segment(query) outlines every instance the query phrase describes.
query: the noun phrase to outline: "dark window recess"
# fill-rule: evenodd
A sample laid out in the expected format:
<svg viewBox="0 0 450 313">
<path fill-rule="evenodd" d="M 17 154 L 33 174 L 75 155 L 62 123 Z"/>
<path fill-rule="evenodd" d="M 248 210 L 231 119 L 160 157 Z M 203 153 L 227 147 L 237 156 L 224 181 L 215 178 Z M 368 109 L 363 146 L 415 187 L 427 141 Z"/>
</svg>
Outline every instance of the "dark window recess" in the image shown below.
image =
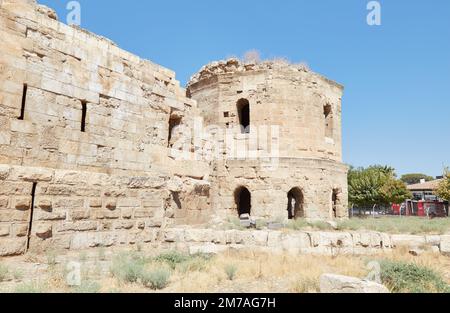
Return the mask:
<svg viewBox="0 0 450 313">
<path fill-rule="evenodd" d="M 339 203 L 339 190 L 335 189 L 334 188 L 332 195 L 332 216 L 333 218 L 337 218 L 338 217 L 338 213 L 337 211 Z"/>
<path fill-rule="evenodd" d="M 229 117 L 229 112 L 224 112 L 224 117 L 227 118 Z"/>
<path fill-rule="evenodd" d="M 237 208 L 239 216 L 243 215 L 244 214 L 251 214 L 251 195 L 250 191 L 246 188 L 245 187 L 241 187 L 236 190 L 234 195 L 235 197 L 235 201 L 237 205 Z"/>
<path fill-rule="evenodd" d="M 304 202 L 303 192 L 298 188 L 294 188 L 289 191 L 288 196 L 288 218 L 290 219 L 294 219 L 303 218 L 304 216 L 303 202 Z"/>
<path fill-rule="evenodd" d="M 27 239 L 27 243 L 26 250 L 28 251 L 30 247 L 30 242 L 32 231 L 33 218 L 34 213 L 35 197 L 36 192 L 37 184 L 35 181 L 32 186 L 31 197 L 31 206 L 30 211 L 28 224 Z"/>
<path fill-rule="evenodd" d="M 21 109 L 20 116 L 17 118 L 20 120 L 24 120 L 25 114 L 26 100 L 28 87 L 27 84 L 24 84 L 23 87 L 22 101 L 21 105 Z"/>
<path fill-rule="evenodd" d="M 181 125 L 182 121 L 181 117 L 175 116 L 171 116 L 169 122 L 169 126 L 168 143 L 168 147 L 172 147 L 173 145 L 172 140 L 174 132 L 177 127 Z"/>
<path fill-rule="evenodd" d="M 82 101 L 81 103 L 82 107 L 81 128 L 81 132 L 86 132 L 86 126 L 87 108 L 87 103 L 86 101 Z"/>
<path fill-rule="evenodd" d="M 237 107 L 239 119 L 239 123 L 241 127 L 241 133 L 244 134 L 249 134 L 250 132 L 250 104 L 248 100 L 244 99 L 240 99 L 237 104 Z"/>
</svg>

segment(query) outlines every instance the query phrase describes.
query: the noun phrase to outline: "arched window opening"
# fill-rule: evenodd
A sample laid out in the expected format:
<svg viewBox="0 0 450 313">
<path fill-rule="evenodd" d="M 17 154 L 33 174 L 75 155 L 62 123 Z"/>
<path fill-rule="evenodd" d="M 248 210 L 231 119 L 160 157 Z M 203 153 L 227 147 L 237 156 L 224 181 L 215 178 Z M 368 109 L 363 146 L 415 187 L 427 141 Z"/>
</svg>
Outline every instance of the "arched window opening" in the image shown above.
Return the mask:
<svg viewBox="0 0 450 313">
<path fill-rule="evenodd" d="M 247 188 L 243 187 L 238 187 L 240 188 L 237 188 L 234 195 L 235 197 L 235 203 L 236 203 L 239 216 L 240 217 L 245 214 L 251 214 L 251 194 L 249 190 Z"/>
<path fill-rule="evenodd" d="M 303 209 L 304 201 L 303 192 L 298 188 L 297 187 L 292 189 L 288 192 L 288 217 L 290 220 L 294 219 L 303 218 L 305 217 L 304 212 L 304 207 Z"/>
<path fill-rule="evenodd" d="M 237 104 L 238 115 L 239 119 L 239 123 L 241 127 L 241 133 L 244 134 L 249 134 L 250 132 L 250 104 L 248 100 L 246 99 L 240 99 Z"/>
<path fill-rule="evenodd" d="M 169 126 L 168 143 L 168 147 L 171 148 L 172 148 L 174 143 L 173 141 L 174 133 L 179 126 L 180 126 L 182 122 L 182 118 L 180 116 L 172 115 L 171 116 L 169 122 Z"/>
<path fill-rule="evenodd" d="M 325 130 L 325 137 L 329 138 L 333 138 L 333 115 L 332 106 L 329 104 L 328 104 L 324 106 L 324 110 Z"/>
<path fill-rule="evenodd" d="M 333 189 L 332 196 L 332 216 L 333 218 L 337 218 L 338 216 L 338 207 L 340 200 L 339 201 L 340 194 L 340 190 L 338 189 Z"/>
</svg>

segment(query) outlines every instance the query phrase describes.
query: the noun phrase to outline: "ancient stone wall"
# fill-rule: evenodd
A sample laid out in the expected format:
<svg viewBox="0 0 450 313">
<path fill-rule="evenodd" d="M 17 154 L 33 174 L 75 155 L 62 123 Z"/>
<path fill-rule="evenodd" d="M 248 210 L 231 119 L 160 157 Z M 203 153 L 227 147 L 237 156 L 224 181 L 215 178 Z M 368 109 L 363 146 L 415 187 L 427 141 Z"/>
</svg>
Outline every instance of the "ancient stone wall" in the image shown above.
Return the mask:
<svg viewBox="0 0 450 313">
<path fill-rule="evenodd" d="M 0 254 L 16 254 L 37 246 L 53 244 L 65 248 L 76 248 L 86 236 L 95 236 L 97 245 L 106 245 L 146 241 L 153 233 L 153 229 L 178 222 L 200 221 L 208 216 L 210 208 L 208 175 L 209 164 L 200 162 L 178 161 L 170 158 L 169 143 L 170 120 L 175 116 L 179 127 L 192 128 L 193 116 L 198 116 L 195 101 L 188 99 L 172 71 L 123 51 L 110 41 L 85 31 L 59 23 L 53 10 L 36 5 L 35 1 L 7 0 L 2 2 L 0 10 L 0 32 L 1 42 L 0 65 L 0 237 Z"/>
<path fill-rule="evenodd" d="M 243 64 L 234 59 L 207 66 L 191 80 L 188 91 L 181 87 L 172 71 L 122 50 L 109 40 L 82 29 L 58 22 L 56 12 L 31 0 L 2 0 L 0 7 L 0 256 L 20 254 L 32 249 L 62 248 L 66 249 L 152 242 L 159 240 L 165 229 L 182 224 L 200 224 L 236 215 L 243 208 L 236 200 L 237 190 L 248 189 L 251 193 L 251 215 L 256 218 L 287 219 L 292 212 L 301 212 L 295 218 L 341 218 L 346 216 L 347 197 L 346 168 L 342 163 L 341 140 L 341 105 L 342 87 L 302 67 L 278 62 Z M 265 151 L 262 139 L 256 141 L 257 160 L 245 153 L 252 142 L 251 135 L 261 126 L 278 126 L 278 132 L 260 133 L 269 139 L 269 151 Z M 232 148 L 222 145 L 228 139 L 220 130 L 232 128 Z M 238 125 L 250 120 L 251 132 L 243 131 Z M 212 127 L 198 132 L 199 124 Z M 218 154 L 211 154 L 215 145 L 219 145 Z M 247 118 L 244 113 L 245 106 L 249 109 Z"/>
</svg>

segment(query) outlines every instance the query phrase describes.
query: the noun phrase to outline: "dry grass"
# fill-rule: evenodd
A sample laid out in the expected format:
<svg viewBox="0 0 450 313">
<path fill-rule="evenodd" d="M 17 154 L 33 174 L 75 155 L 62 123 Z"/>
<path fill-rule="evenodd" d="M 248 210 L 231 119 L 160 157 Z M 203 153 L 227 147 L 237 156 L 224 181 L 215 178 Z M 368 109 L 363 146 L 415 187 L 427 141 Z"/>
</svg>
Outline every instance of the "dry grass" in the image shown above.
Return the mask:
<svg viewBox="0 0 450 313">
<path fill-rule="evenodd" d="M 231 251 L 209 258 L 202 256 L 190 256 L 164 253 L 162 257 L 149 256 L 142 252 L 139 259 L 144 261 L 143 270 L 144 274 L 130 281 L 123 280 L 111 274 L 102 274 L 93 269 L 83 271 L 83 285 L 73 288 L 66 286 L 64 264 L 49 266 L 45 276 L 40 276 L 38 281 L 30 281 L 24 280 L 4 288 L 0 285 L 0 291 L 17 292 L 106 292 L 154 292 L 161 287 L 163 292 L 192 292 L 196 293 L 215 292 L 291 292 L 296 293 L 319 292 L 319 277 L 325 273 L 331 273 L 363 278 L 367 276 L 370 271 L 366 265 L 373 260 L 381 261 L 386 260 L 397 262 L 412 263 L 433 270 L 448 283 L 450 282 L 450 258 L 428 252 L 416 257 L 409 254 L 407 248 L 372 256 L 348 256 L 344 255 L 330 256 L 298 255 L 257 253 L 242 251 Z M 130 252 L 135 258 L 137 252 Z M 89 266 L 95 268 L 95 262 Z M 9 269 L 14 270 L 12 266 L 8 264 Z M 232 267 L 232 279 L 229 278 Z"/>
</svg>

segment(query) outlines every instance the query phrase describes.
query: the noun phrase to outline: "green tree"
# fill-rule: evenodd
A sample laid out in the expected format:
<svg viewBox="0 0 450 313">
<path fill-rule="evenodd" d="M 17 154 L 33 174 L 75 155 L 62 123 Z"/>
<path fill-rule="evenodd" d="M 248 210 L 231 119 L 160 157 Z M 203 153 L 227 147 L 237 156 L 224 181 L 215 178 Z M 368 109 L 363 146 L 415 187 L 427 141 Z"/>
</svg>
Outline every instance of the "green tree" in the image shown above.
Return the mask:
<svg viewBox="0 0 450 313">
<path fill-rule="evenodd" d="M 424 174 L 418 173 L 414 173 L 410 174 L 406 174 L 401 177 L 401 181 L 402 181 L 408 185 L 414 184 L 418 184 L 423 179 L 426 181 L 430 181 L 434 180 L 434 178 L 430 176 Z"/>
<path fill-rule="evenodd" d="M 436 193 L 437 196 L 445 200 L 450 201 L 450 170 L 447 168 L 445 171 L 444 179 L 442 181 L 439 185 L 435 193 Z"/>
<path fill-rule="evenodd" d="M 401 203 L 412 196 L 411 195 L 404 182 L 396 179 L 395 169 L 387 166 L 381 166 L 377 165 L 366 168 L 356 168 L 351 167 L 348 175 L 349 193 L 349 202 L 354 206 L 367 208 L 376 205 L 388 206 L 394 203 Z"/>
</svg>

